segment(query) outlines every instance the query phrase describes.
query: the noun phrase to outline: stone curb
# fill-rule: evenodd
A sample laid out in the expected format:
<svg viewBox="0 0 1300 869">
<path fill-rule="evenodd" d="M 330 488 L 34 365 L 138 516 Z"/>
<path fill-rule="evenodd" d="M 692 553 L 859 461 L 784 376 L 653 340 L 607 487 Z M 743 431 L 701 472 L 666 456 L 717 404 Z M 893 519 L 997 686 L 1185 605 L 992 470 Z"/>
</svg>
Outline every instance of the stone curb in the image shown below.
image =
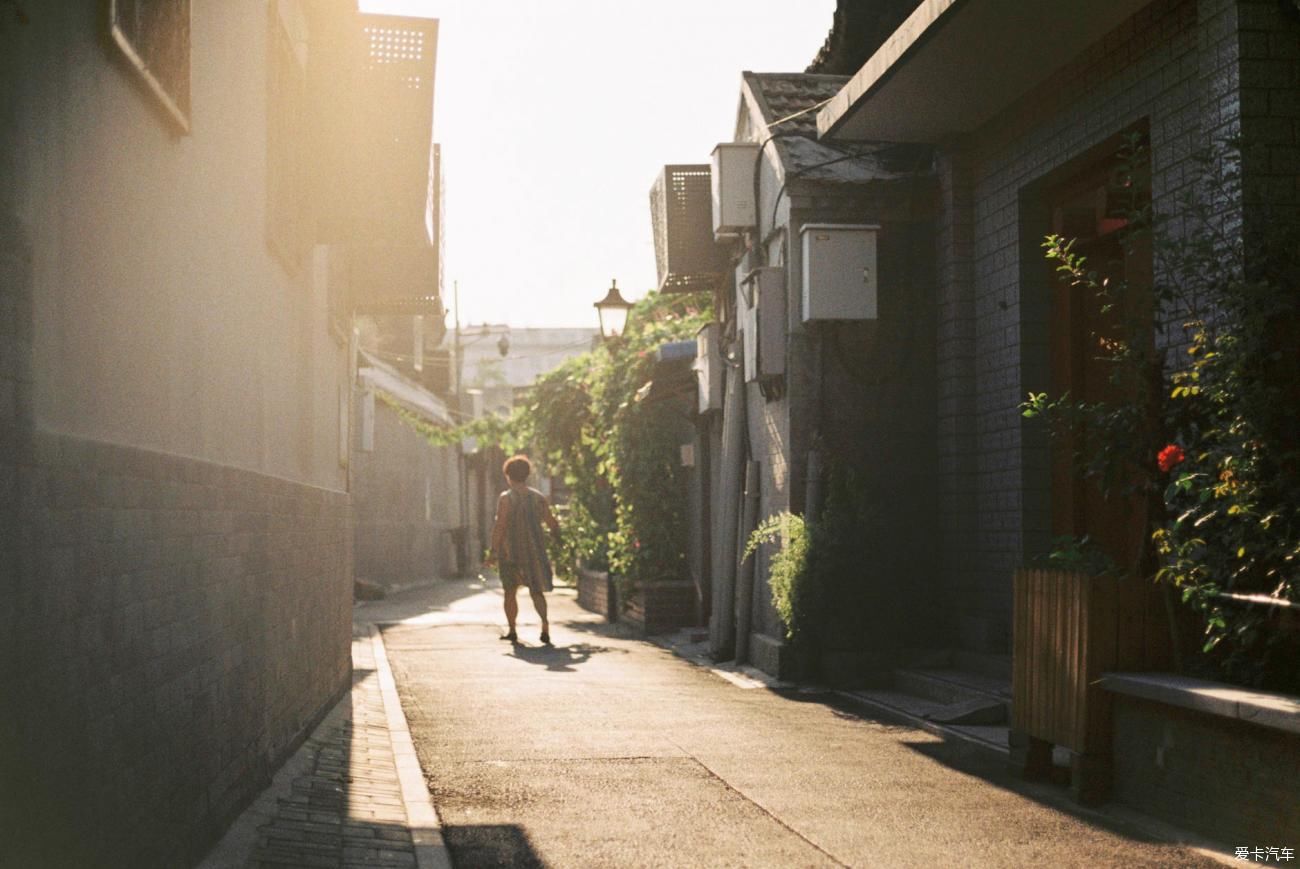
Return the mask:
<svg viewBox="0 0 1300 869">
<path fill-rule="evenodd" d="M 413 838 L 419 869 L 452 869 L 451 859 L 442 834 L 440 821 L 432 804 L 400 700 L 384 644 L 381 626 L 372 624 L 370 628 L 377 672 L 388 724 L 388 729 L 409 827 Z"/>
<path fill-rule="evenodd" d="M 374 669 L 370 684 L 354 683 L 291 757 L 275 773 L 271 783 L 237 819 L 199 865 L 199 869 L 243 869 L 250 866 L 337 865 L 414 865 L 419 869 L 452 869 L 452 865 L 413 745 L 379 627 L 372 623 L 357 624 L 352 643 L 353 668 Z M 321 770 L 333 757 L 353 755 L 360 765 L 330 773 Z M 394 823 L 404 824 L 411 841 L 402 844 L 400 827 L 386 832 L 367 832 L 367 827 Z M 336 786 L 337 776 L 346 775 L 350 785 Z M 303 792 L 309 794 L 306 805 L 301 804 Z M 281 841 L 289 835 L 298 841 Z M 382 756 L 391 754 L 391 764 Z"/>
</svg>

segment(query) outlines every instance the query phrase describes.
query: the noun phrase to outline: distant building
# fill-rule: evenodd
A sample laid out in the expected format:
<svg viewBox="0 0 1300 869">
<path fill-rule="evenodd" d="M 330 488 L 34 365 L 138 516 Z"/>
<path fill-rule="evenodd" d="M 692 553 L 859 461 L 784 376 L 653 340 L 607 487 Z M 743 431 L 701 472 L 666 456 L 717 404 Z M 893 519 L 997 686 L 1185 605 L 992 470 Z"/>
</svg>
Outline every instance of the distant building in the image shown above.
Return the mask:
<svg viewBox="0 0 1300 869">
<path fill-rule="evenodd" d="M 460 371 L 462 420 L 491 414 L 508 415 L 522 396 L 542 374 L 553 370 L 565 361 L 592 349 L 600 338 L 596 328 L 516 328 L 498 324 L 482 324 L 462 327 L 458 335 L 453 328 L 446 342 L 454 361 L 459 348 L 459 363 L 452 362 Z M 475 564 L 487 547 L 497 494 L 505 487 L 500 467 L 505 457 L 496 449 L 484 449 L 472 442 L 465 444 L 464 493 L 465 512 L 471 563 Z M 530 483 L 548 494 L 552 492 L 552 481 L 540 476 Z"/>
</svg>

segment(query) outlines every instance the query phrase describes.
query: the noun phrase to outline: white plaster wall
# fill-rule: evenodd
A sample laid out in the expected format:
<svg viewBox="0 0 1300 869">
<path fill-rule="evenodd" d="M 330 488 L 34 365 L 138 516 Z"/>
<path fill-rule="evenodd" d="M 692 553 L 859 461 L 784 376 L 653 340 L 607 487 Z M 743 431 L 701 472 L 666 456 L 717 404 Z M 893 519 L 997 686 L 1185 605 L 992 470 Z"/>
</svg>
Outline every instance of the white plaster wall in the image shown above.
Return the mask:
<svg viewBox="0 0 1300 869">
<path fill-rule="evenodd" d="M 266 3 L 194 0 L 192 27 L 192 135 L 176 136 L 107 43 L 101 3 L 27 5 L 31 22 L 24 37 L 12 197 L 33 239 L 35 415 L 45 430 L 209 460 L 329 488 L 346 486 L 338 455 L 338 388 L 345 370 L 342 351 L 328 333 L 324 287 L 313 286 L 309 261 L 293 276 L 272 256 L 265 239 L 267 48 Z"/>
</svg>

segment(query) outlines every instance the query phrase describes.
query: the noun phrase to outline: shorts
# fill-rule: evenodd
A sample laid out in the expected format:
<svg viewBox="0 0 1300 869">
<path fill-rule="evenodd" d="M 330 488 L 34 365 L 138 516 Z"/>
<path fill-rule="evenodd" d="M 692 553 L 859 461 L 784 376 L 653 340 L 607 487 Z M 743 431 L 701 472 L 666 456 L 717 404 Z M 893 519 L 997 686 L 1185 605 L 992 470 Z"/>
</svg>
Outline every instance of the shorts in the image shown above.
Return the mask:
<svg viewBox="0 0 1300 869">
<path fill-rule="evenodd" d="M 505 592 L 510 593 L 522 585 L 526 586 L 530 592 L 541 592 L 550 591 L 549 584 L 541 577 L 536 577 L 525 580 L 522 565 L 511 562 L 501 561 L 498 572 Z"/>
</svg>

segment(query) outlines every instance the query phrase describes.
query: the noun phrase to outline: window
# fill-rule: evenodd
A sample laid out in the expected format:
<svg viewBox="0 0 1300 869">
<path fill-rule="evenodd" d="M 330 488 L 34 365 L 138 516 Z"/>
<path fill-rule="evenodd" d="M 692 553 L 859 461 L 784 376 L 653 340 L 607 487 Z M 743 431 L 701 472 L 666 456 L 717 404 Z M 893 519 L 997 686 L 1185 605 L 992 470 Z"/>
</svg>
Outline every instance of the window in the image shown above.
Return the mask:
<svg viewBox="0 0 1300 869">
<path fill-rule="evenodd" d="M 109 0 L 110 32 L 113 41 L 159 101 L 166 115 L 186 134 L 190 129 L 190 0 Z"/>
</svg>

